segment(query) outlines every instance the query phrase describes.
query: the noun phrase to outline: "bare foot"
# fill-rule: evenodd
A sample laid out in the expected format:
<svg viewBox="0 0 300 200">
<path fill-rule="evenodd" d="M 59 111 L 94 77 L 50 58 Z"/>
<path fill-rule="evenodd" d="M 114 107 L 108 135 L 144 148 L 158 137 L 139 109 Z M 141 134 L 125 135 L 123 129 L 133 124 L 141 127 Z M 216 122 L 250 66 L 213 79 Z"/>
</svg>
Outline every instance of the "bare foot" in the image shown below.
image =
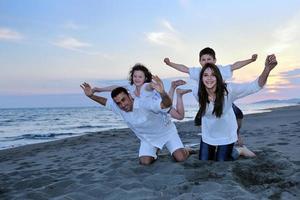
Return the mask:
<svg viewBox="0 0 300 200">
<path fill-rule="evenodd" d="M 177 81 L 172 81 L 171 83 L 171 87 L 175 88 L 174 89 L 179 86 L 182 85 L 186 84 L 186 82 L 182 80 L 175 80 Z"/>
<path fill-rule="evenodd" d="M 256 156 L 255 153 L 250 150 L 245 146 L 245 145 L 241 147 L 237 147 L 238 150 L 241 156 L 250 157 L 255 157 Z"/>
<path fill-rule="evenodd" d="M 190 89 L 182 89 L 178 88 L 177 90 L 176 88 L 176 94 L 178 95 L 182 95 L 192 92 L 192 90 Z"/>
<path fill-rule="evenodd" d="M 185 150 L 189 152 L 188 153 L 191 155 L 192 154 L 197 154 L 198 152 L 198 151 L 189 147 L 185 147 Z"/>
</svg>

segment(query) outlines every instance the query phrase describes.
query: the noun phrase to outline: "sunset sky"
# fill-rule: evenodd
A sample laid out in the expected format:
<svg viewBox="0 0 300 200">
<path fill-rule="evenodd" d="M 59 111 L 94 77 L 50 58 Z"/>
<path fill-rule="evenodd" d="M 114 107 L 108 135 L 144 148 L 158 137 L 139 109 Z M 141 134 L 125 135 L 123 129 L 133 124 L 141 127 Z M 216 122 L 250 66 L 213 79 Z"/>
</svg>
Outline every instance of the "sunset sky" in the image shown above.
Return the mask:
<svg viewBox="0 0 300 200">
<path fill-rule="evenodd" d="M 258 57 L 257 61 L 234 73 L 233 81 L 240 82 L 253 80 L 259 75 L 263 68 L 266 55 L 276 53 L 279 64 L 272 74 L 265 89 L 254 98 L 259 99 L 267 99 L 272 98 L 283 99 L 300 98 L 300 0 L 277 1 L 269 0 L 230 0 L 226 1 L 216 0 L 151 0 L 147 1 L 139 0 L 124 1 L 120 0 L 46 0 L 0 0 L 0 96 L 7 96 L 53 94 L 82 94 L 79 84 L 86 80 L 92 84 L 110 84 L 112 80 L 123 80 L 127 78 L 130 68 L 137 62 L 145 64 L 152 72 L 164 78 L 181 77 L 187 76 L 166 66 L 163 62 L 163 57 L 169 57 L 172 61 L 192 66 L 198 66 L 198 54 L 200 50 L 208 46 L 214 48 L 217 54 L 217 64 L 229 64 L 236 61 L 250 58 L 252 54 L 257 53 Z"/>
</svg>

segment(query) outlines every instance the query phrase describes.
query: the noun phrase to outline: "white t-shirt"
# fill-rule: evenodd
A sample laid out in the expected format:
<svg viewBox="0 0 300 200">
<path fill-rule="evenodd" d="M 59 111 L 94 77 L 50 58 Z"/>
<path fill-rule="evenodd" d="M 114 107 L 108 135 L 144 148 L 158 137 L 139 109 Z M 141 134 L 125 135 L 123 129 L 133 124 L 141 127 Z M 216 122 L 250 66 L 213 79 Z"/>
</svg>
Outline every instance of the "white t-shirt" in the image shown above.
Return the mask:
<svg viewBox="0 0 300 200">
<path fill-rule="evenodd" d="M 129 112 L 125 112 L 119 108 L 112 98 L 108 98 L 106 103 L 106 107 L 122 117 L 129 127 L 135 134 L 140 140 L 145 141 L 156 147 L 161 149 L 168 140 L 171 139 L 172 135 L 177 132 L 175 125 L 167 114 L 169 108 L 165 109 L 161 109 L 160 102 L 161 104 L 161 98 L 156 96 L 152 96 L 154 97 L 134 98 L 133 111 Z"/>
<path fill-rule="evenodd" d="M 223 79 L 226 80 L 230 79 L 232 76 L 232 74 L 231 65 L 227 65 L 223 66 L 221 65 L 217 65 L 217 66 L 219 69 L 221 73 Z M 199 81 L 199 76 L 202 69 L 202 67 L 190 67 L 189 70 L 189 75 L 190 79 L 197 81 Z"/>
<path fill-rule="evenodd" d="M 261 88 L 258 84 L 258 78 L 254 81 L 249 83 L 245 83 L 241 84 L 231 83 L 227 84 L 228 95 L 224 97 L 223 113 L 219 119 L 212 112 L 214 108 L 214 104 L 212 103 L 207 104 L 206 112 L 202 119 L 202 140 L 206 143 L 212 145 L 224 145 L 233 143 L 237 141 L 237 127 L 236 118 L 232 108 L 232 103 L 237 99 L 241 98 L 259 91 Z"/>
<path fill-rule="evenodd" d="M 146 87 L 147 87 L 149 83 L 144 83 L 141 88 L 140 92 L 140 96 L 138 97 L 151 97 L 154 95 L 160 94 L 157 91 L 153 90 L 147 90 Z M 122 87 L 126 88 L 133 98 L 137 97 L 136 96 L 135 93 L 136 87 L 133 83 L 133 85 L 128 84 L 128 85 Z"/>
</svg>

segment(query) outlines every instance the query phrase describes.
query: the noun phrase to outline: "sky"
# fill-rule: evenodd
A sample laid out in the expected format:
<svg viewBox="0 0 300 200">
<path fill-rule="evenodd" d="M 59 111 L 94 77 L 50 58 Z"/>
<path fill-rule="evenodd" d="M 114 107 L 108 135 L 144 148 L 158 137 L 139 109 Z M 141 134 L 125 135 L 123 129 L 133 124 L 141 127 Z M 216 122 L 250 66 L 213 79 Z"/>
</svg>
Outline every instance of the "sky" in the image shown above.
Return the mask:
<svg viewBox="0 0 300 200">
<path fill-rule="evenodd" d="M 27 99 L 34 98 L 38 95 L 64 95 L 83 94 L 79 84 L 85 81 L 98 86 L 105 86 L 115 82 L 123 82 L 127 79 L 130 68 L 136 63 L 143 63 L 154 73 L 167 80 L 188 76 L 165 65 L 162 60 L 168 56 L 172 61 L 190 66 L 198 66 L 198 52 L 205 47 L 212 47 L 216 52 L 217 64 L 230 64 L 240 60 L 249 59 L 252 54 L 258 54 L 257 61 L 234 72 L 232 81 L 237 82 L 251 81 L 258 77 L 264 66 L 265 57 L 269 54 L 275 53 L 279 63 L 270 76 L 267 84 L 263 91 L 258 94 L 248 97 L 248 101 L 255 100 L 300 98 L 300 0 L 277 1 L 269 0 L 229 0 L 225 1 L 217 0 L 153 0 L 149 1 L 135 0 L 126 1 L 120 0 L 42 0 L 0 0 L 0 98 L 18 98 L 26 96 Z"/>
</svg>

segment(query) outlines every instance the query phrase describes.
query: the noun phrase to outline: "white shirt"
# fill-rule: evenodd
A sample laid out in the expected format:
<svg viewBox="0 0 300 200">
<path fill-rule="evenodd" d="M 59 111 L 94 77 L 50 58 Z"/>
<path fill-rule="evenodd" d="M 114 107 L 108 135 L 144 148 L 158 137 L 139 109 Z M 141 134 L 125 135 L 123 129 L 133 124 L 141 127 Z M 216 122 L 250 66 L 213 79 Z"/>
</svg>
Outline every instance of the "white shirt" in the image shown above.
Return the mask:
<svg viewBox="0 0 300 200">
<path fill-rule="evenodd" d="M 205 114 L 202 118 L 202 140 L 206 143 L 212 145 L 224 145 L 233 143 L 237 141 L 237 127 L 236 118 L 232 108 L 232 104 L 235 100 L 246 96 L 259 91 L 261 88 L 258 84 L 258 78 L 254 81 L 249 83 L 245 83 L 241 84 L 231 83 L 227 84 L 228 95 L 224 97 L 223 113 L 219 119 L 212 112 L 214 108 L 214 103 L 208 103 Z"/>
<path fill-rule="evenodd" d="M 158 92 L 154 90 L 150 90 L 150 91 L 145 88 L 147 87 L 149 83 L 144 83 L 141 88 L 140 91 L 140 96 L 138 97 L 152 97 L 154 95 L 158 94 Z M 133 83 L 133 85 L 129 85 L 131 84 L 122 87 L 126 88 L 131 95 L 132 97 L 136 97 L 135 93 L 136 87 Z"/>
<path fill-rule="evenodd" d="M 167 141 L 171 138 L 173 134 L 178 132 L 175 125 L 171 120 L 167 114 L 169 108 L 165 109 L 161 109 L 160 102 L 161 104 L 161 99 L 159 95 L 154 97 L 134 98 L 133 111 L 129 112 L 125 112 L 119 108 L 112 98 L 108 98 L 106 103 L 106 107 L 122 117 L 129 127 L 135 134 L 140 140 L 145 141 L 156 147 L 161 149 Z"/>
<path fill-rule="evenodd" d="M 189 75 L 190 79 L 197 81 L 197 85 L 194 85 L 192 89 L 193 94 L 197 101 L 198 101 L 198 88 L 199 80 L 200 73 L 202 69 L 201 67 L 190 67 L 189 70 Z M 221 65 L 217 65 L 217 66 L 219 69 L 222 76 L 223 80 L 228 80 L 232 78 L 232 74 L 231 65 L 227 65 L 223 66 Z"/>
</svg>

